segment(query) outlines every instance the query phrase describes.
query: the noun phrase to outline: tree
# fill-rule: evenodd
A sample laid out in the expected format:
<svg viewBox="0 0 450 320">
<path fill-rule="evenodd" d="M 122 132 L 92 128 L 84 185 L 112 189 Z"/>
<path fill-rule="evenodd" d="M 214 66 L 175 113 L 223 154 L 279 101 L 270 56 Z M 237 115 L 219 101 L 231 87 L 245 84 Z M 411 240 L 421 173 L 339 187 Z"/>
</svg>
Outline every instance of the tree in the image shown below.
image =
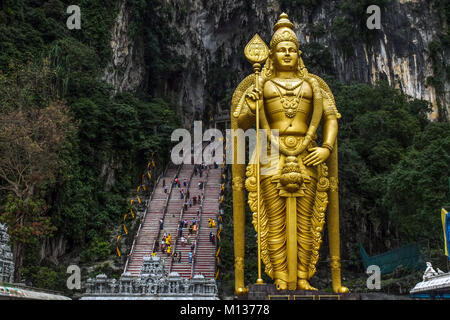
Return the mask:
<svg viewBox="0 0 450 320">
<path fill-rule="evenodd" d="M 46 60 L 40 65 L 30 64 L 18 67 L 9 77 L 4 76 L 0 77 L 0 85 L 3 95 L 0 96 L 0 190 L 8 195 L 4 204 L 1 220 L 7 223 L 13 242 L 16 270 L 22 267 L 23 245 L 31 242 L 42 236 L 51 234 L 55 230 L 45 215 L 49 207 L 44 199 L 45 195 L 45 185 L 50 182 L 55 182 L 57 178 L 55 174 L 63 164 L 60 160 L 59 153 L 67 137 L 74 132 L 75 126 L 68 114 L 68 109 L 64 102 L 59 101 L 55 89 L 53 73 L 48 66 Z"/>
</svg>

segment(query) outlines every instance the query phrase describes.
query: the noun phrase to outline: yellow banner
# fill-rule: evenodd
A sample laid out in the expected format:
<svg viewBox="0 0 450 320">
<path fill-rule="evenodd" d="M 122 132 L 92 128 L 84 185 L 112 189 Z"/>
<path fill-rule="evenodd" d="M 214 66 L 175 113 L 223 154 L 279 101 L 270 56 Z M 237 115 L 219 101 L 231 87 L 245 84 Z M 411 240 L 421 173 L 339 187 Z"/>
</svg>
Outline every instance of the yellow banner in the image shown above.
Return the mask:
<svg viewBox="0 0 450 320">
<path fill-rule="evenodd" d="M 128 215 L 127 213 L 126 213 L 123 218 L 124 222 L 125 221 Z"/>
<path fill-rule="evenodd" d="M 141 200 L 139 196 L 137 196 L 137 197 L 139 204 L 141 204 Z"/>
<path fill-rule="evenodd" d="M 118 245 L 116 248 L 117 255 L 120 257 L 121 255 Z"/>
<path fill-rule="evenodd" d="M 442 223 L 444 234 L 444 245 L 445 255 L 448 256 L 449 256 L 448 250 L 449 250 L 448 246 L 448 242 L 446 228 L 449 228 L 449 226 L 446 226 L 446 222 L 445 222 L 448 211 L 443 208 L 441 210 L 441 215 Z"/>
<path fill-rule="evenodd" d="M 125 225 L 123 223 L 123 228 L 125 233 L 128 234 L 128 231 Z"/>
<path fill-rule="evenodd" d="M 120 239 L 121 235 L 118 235 L 116 241 L 117 243 Z"/>
</svg>

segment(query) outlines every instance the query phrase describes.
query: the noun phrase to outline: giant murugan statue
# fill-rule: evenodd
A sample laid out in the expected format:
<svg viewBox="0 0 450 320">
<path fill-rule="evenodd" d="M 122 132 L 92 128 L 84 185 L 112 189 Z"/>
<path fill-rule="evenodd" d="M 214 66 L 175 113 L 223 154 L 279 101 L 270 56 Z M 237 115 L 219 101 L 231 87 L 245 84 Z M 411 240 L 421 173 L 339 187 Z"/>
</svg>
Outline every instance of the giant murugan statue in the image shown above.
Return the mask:
<svg viewBox="0 0 450 320">
<path fill-rule="evenodd" d="M 337 153 L 338 114 L 332 93 L 326 83 L 319 77 L 308 72 L 302 61 L 299 41 L 287 16 L 284 12 L 275 26 L 269 49 L 257 34 L 244 49 L 247 59 L 253 63 L 255 73 L 245 78 L 236 89 L 232 99 L 231 114 L 232 128 L 246 130 L 253 127 L 266 130 L 268 138 L 267 149 L 277 150 L 275 170 L 261 170 L 268 166 L 259 162 L 246 164 L 233 163 L 233 205 L 235 261 L 235 290 L 238 295 L 248 291 L 244 284 L 245 188 L 248 192 L 248 203 L 253 215 L 253 223 L 258 235 L 258 283 L 262 283 L 260 260 L 265 264 L 265 271 L 273 280 L 278 290 L 317 290 L 308 283 L 316 271 L 325 220 L 327 216 L 333 291 L 337 293 L 345 293 L 349 290 L 341 284 L 340 264 Z M 316 130 L 322 125 L 322 143 L 318 146 Z M 255 156 L 260 157 L 259 137 Z M 235 143 L 234 148 L 236 154 L 238 147 Z M 273 155 L 268 150 L 269 158 Z"/>
</svg>

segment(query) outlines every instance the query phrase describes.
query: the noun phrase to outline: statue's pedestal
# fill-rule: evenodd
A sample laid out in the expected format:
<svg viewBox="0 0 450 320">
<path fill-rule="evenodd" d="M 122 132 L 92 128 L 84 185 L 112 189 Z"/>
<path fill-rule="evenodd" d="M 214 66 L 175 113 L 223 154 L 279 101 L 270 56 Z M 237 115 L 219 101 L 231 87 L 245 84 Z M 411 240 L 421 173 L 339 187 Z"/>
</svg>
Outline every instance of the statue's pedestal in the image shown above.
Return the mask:
<svg viewBox="0 0 450 320">
<path fill-rule="evenodd" d="M 248 294 L 238 298 L 245 300 L 360 300 L 360 295 L 351 293 L 343 294 L 332 293 L 323 291 L 301 290 L 277 290 L 275 284 L 250 284 Z"/>
</svg>

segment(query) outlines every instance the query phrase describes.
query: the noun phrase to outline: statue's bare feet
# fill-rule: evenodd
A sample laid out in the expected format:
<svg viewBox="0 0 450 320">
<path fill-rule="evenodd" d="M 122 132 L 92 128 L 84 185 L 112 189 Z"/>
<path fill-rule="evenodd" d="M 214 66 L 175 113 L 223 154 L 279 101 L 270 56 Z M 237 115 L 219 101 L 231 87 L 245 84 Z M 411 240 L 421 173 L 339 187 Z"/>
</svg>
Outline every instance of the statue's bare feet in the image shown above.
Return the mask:
<svg viewBox="0 0 450 320">
<path fill-rule="evenodd" d="M 276 278 L 275 283 L 277 290 L 286 290 L 287 288 L 287 282 L 283 280 L 279 279 L 277 279 Z"/>
<path fill-rule="evenodd" d="M 297 283 L 297 289 L 300 290 L 312 290 L 317 291 L 317 289 L 311 286 L 307 280 L 303 279 L 299 279 Z"/>
<path fill-rule="evenodd" d="M 334 287 L 333 290 L 335 293 L 348 293 L 349 291 L 350 290 L 346 287 L 344 286 L 340 286 L 338 287 Z"/>
</svg>

